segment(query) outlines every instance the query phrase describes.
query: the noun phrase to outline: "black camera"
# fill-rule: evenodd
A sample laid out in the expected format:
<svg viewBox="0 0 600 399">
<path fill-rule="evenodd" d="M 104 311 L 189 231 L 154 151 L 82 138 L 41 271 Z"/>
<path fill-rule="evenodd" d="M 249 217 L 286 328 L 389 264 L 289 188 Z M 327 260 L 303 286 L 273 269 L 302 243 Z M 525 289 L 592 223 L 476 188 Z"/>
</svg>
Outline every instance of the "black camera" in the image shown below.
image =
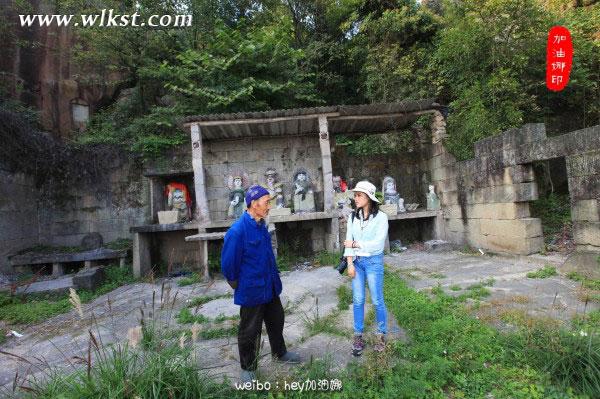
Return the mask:
<svg viewBox="0 0 600 399">
<path fill-rule="evenodd" d="M 342 256 L 338 265 L 335 269 L 342 275 L 348 266 L 348 262 L 346 257 Z"/>
</svg>

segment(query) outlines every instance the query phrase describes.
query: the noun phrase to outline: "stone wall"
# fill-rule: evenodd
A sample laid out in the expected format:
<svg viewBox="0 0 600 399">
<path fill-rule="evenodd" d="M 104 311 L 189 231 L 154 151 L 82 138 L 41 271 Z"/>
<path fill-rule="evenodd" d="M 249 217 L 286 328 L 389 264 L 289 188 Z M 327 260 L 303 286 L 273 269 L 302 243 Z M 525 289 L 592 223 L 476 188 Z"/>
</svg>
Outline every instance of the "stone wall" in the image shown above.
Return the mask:
<svg viewBox="0 0 600 399">
<path fill-rule="evenodd" d="M 115 155 L 115 163 L 107 173 L 108 177 L 105 183 L 99 183 L 91 187 L 79 188 L 63 194 L 60 203 L 48 200 L 47 196 L 36 188 L 32 178 L 13 171 L 0 170 L 0 271 L 12 273 L 7 256 L 23 249 L 39 245 L 54 246 L 78 246 L 86 233 L 97 232 L 102 235 L 105 243 L 121 238 L 132 238 L 128 228 L 134 225 L 145 224 L 149 218 L 147 205 L 148 191 L 148 182 L 142 178 L 141 169 L 130 160 L 119 160 Z"/>
<path fill-rule="evenodd" d="M 38 209 L 37 205 L 39 198 L 32 179 L 22 174 L 10 172 L 0 169 L 0 272 L 11 272 L 6 257 L 13 252 L 40 244 L 39 237 L 40 228 L 38 218 Z"/>
<path fill-rule="evenodd" d="M 595 151 L 582 154 L 567 156 L 567 168 L 569 179 L 569 190 L 571 194 L 572 206 L 573 233 L 575 242 L 579 249 L 596 252 L 600 252 L 600 151 Z M 600 135 L 600 131 L 596 133 Z"/>
<path fill-rule="evenodd" d="M 313 137 L 306 136 L 296 137 L 246 138 L 241 140 L 221 141 L 207 141 L 203 143 L 203 162 L 205 173 L 207 197 L 211 220 L 221 220 L 226 219 L 229 202 L 229 190 L 225 180 L 228 175 L 238 170 L 246 171 L 249 176 L 249 184 L 264 184 L 264 173 L 267 167 L 274 167 L 279 174 L 280 181 L 284 182 L 284 190 L 286 201 L 291 202 L 292 182 L 294 173 L 301 166 L 308 171 L 313 184 L 318 210 L 323 208 L 322 200 L 323 182 L 321 163 L 321 157 L 318 134 Z"/>
<path fill-rule="evenodd" d="M 598 200 L 600 192 L 600 164 L 598 155 L 600 147 L 600 126 L 586 129 L 547 139 L 544 124 L 529 124 L 517 129 L 511 129 L 499 135 L 481 140 L 475 144 L 475 159 L 458 162 L 445 148 L 441 142 L 429 146 L 423 167 L 428 169 L 429 178 L 435 186 L 440 197 L 444 214 L 446 238 L 450 241 L 492 251 L 519 254 L 528 254 L 539 252 L 543 245 L 541 220 L 530 217 L 529 202 L 539 198 L 532 163 L 538 161 L 566 157 L 574 224 L 574 238 L 578 249 L 600 251 L 600 228 L 598 216 Z"/>
</svg>

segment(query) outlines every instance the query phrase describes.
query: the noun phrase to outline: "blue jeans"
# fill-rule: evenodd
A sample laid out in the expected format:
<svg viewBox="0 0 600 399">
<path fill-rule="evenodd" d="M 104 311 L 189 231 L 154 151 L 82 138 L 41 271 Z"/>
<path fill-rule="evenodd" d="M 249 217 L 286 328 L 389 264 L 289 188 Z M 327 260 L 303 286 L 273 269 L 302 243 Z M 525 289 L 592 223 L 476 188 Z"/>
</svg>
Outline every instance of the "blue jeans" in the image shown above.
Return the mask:
<svg viewBox="0 0 600 399">
<path fill-rule="evenodd" d="M 383 279 L 384 275 L 383 254 L 366 257 L 358 257 L 354 259 L 354 263 L 356 274 L 352 281 L 353 299 L 354 331 L 355 334 L 362 334 L 364 327 L 365 279 L 369 286 L 372 302 L 375 309 L 378 333 L 386 334 L 387 330 L 387 322 L 386 309 L 383 294 Z"/>
</svg>

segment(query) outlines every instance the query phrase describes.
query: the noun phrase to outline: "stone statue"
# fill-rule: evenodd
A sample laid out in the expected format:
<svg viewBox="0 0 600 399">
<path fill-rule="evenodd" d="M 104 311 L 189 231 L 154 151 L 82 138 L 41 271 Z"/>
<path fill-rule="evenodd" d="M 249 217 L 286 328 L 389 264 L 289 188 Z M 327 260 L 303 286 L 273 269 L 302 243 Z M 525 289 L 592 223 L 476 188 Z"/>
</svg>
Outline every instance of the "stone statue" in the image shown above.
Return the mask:
<svg viewBox="0 0 600 399">
<path fill-rule="evenodd" d="M 396 205 L 397 209 L 397 212 L 405 212 L 404 205 L 403 207 L 404 200 L 401 198 L 396 189 L 396 184 L 394 179 L 390 176 L 386 176 L 383 180 L 382 189 L 384 196 L 384 204 L 389 205 Z"/>
<path fill-rule="evenodd" d="M 240 217 L 246 208 L 245 201 L 245 190 L 248 186 L 248 176 L 244 173 L 239 173 L 228 176 L 227 185 L 230 190 L 228 213 L 227 214 L 228 218 L 232 218 L 236 219 Z"/>
<path fill-rule="evenodd" d="M 343 180 L 341 176 L 332 176 L 333 183 L 334 195 L 334 204 L 337 209 L 342 210 L 346 208 L 351 210 L 350 202 L 350 198 L 349 194 L 352 194 L 347 191 L 347 183 Z"/>
<path fill-rule="evenodd" d="M 398 201 L 398 212 L 401 213 L 407 212 L 406 211 L 406 209 L 404 205 L 404 200 L 403 198 L 399 198 Z"/>
<path fill-rule="evenodd" d="M 311 212 L 315 212 L 316 210 L 311 181 L 307 171 L 303 168 L 299 168 L 294 175 L 294 193 L 293 200 L 295 213 Z"/>
<path fill-rule="evenodd" d="M 185 184 L 174 182 L 168 183 L 165 188 L 165 192 L 167 196 L 167 203 L 169 210 L 177 211 L 177 221 L 178 223 L 191 221 L 191 197 Z"/>
<path fill-rule="evenodd" d="M 440 201 L 434 190 L 435 189 L 434 185 L 429 185 L 428 187 L 429 191 L 426 196 L 427 198 L 427 210 L 439 210 L 440 208 Z"/>
<path fill-rule="evenodd" d="M 274 168 L 268 168 L 265 172 L 265 188 L 268 190 L 271 197 L 271 201 L 270 201 L 272 209 L 281 208 L 285 208 L 285 199 L 283 193 L 283 188 L 282 183 L 278 181 L 278 175 Z"/>
</svg>

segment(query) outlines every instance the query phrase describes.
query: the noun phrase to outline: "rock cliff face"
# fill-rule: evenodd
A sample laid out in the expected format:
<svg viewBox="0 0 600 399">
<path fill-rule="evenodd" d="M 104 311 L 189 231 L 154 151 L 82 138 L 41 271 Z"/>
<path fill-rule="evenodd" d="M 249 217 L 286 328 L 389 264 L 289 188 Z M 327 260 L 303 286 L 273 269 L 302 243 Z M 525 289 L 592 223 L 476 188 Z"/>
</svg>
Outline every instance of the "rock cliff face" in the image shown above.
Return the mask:
<svg viewBox="0 0 600 399">
<path fill-rule="evenodd" d="M 60 137 L 66 138 L 71 137 L 74 131 L 85 129 L 85 124 L 80 122 L 78 115 L 93 114 L 99 104 L 114 96 L 115 86 L 109 79 L 92 79 L 97 83 L 85 84 L 77 77 L 78 71 L 72 60 L 71 51 L 76 40 L 73 33 L 69 28 L 56 26 L 42 27 L 38 26 L 20 27 L 19 14 L 54 14 L 53 2 L 45 0 L 29 0 L 29 9 L 17 9 L 13 0 L 0 0 L 0 21 L 3 26 L 0 30 L 0 77 L 10 96 L 36 108 L 40 111 L 41 122 L 44 129 Z"/>
</svg>

